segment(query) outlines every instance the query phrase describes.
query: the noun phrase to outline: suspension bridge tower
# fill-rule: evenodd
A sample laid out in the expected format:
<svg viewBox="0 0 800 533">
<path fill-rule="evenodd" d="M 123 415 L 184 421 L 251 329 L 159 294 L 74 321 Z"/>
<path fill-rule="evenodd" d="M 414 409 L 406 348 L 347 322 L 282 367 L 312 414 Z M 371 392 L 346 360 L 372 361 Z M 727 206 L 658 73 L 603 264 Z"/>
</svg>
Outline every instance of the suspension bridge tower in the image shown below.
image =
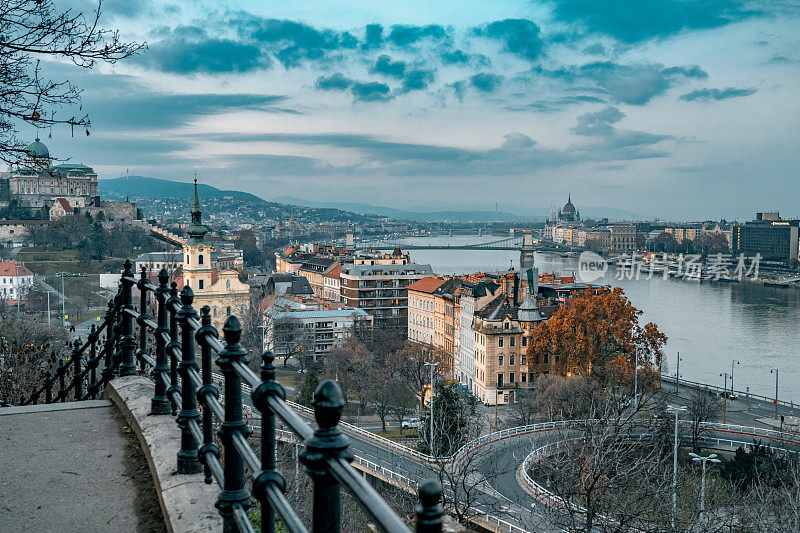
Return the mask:
<svg viewBox="0 0 800 533">
<path fill-rule="evenodd" d="M 524 271 L 533 267 L 534 263 L 534 248 L 532 232 L 531 230 L 524 230 L 523 233 L 522 243 L 520 251 L 520 270 Z"/>
</svg>

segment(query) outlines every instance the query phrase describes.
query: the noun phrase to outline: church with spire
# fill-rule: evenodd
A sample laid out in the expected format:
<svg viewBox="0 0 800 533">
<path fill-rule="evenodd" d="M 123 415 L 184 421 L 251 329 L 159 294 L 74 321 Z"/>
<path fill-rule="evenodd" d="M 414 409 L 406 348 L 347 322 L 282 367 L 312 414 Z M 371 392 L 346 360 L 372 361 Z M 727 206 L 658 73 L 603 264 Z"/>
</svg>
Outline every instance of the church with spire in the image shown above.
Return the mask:
<svg viewBox="0 0 800 533">
<path fill-rule="evenodd" d="M 213 246 L 205 243 L 205 237 L 209 230 L 202 222 L 202 214 L 197 187 L 197 180 L 195 176 L 193 205 L 191 211 L 191 222 L 186 231 L 187 239 L 183 247 L 182 281 L 184 286 L 189 286 L 195 294 L 194 304 L 195 310 L 207 305 L 211 308 L 212 324 L 220 330 L 226 318 L 231 315 L 242 315 L 248 311 L 250 303 L 249 295 L 250 285 L 239 281 L 239 272 L 232 268 L 220 268 L 218 264 L 212 260 Z"/>
</svg>

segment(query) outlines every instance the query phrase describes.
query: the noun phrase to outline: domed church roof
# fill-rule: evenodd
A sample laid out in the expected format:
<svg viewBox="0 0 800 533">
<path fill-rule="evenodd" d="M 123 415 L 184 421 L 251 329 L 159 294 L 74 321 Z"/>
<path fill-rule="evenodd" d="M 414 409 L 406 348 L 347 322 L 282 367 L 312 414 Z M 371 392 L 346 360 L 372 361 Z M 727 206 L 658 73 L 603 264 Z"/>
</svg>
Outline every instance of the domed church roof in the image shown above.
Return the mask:
<svg viewBox="0 0 800 533">
<path fill-rule="evenodd" d="M 27 152 L 31 158 L 48 158 L 50 157 L 48 148 L 44 144 L 40 142 L 39 138 L 36 138 L 34 142 L 30 144 L 27 148 Z"/>
</svg>

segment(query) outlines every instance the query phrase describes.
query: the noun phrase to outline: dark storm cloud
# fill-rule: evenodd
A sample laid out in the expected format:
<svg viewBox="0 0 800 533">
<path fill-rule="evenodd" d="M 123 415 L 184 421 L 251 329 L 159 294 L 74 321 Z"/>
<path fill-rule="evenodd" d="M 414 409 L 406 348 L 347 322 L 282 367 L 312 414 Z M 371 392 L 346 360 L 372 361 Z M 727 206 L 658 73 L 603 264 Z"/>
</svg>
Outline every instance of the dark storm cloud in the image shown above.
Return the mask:
<svg viewBox="0 0 800 533">
<path fill-rule="evenodd" d="M 403 77 L 407 67 L 406 61 L 394 61 L 389 55 L 381 55 L 373 66 L 371 70 L 374 73 L 382 74 L 387 76 L 394 77 L 399 79 Z"/>
<path fill-rule="evenodd" d="M 435 41 L 444 41 L 448 39 L 448 33 L 446 29 L 439 25 L 416 26 L 399 24 L 401 25 L 393 25 L 387 39 L 398 46 L 403 47 L 411 46 L 422 40 L 429 39 Z"/>
<path fill-rule="evenodd" d="M 577 24 L 590 33 L 605 34 L 625 43 L 636 43 L 655 38 L 667 38 L 686 30 L 700 30 L 720 27 L 739 21 L 761 15 L 762 12 L 746 9 L 744 0 L 658 0 L 636 1 L 600 2 L 594 0 L 552 0 L 555 19 L 571 25 Z"/>
<path fill-rule="evenodd" d="M 540 27 L 532 21 L 525 19 L 506 19 L 504 20 L 496 21 L 474 30 L 475 34 L 487 37 L 502 42 L 504 51 L 530 61 L 540 58 L 544 53 L 545 42 L 540 38 Z"/>
<path fill-rule="evenodd" d="M 165 38 L 152 44 L 134 60 L 142 64 L 159 70 L 178 74 L 207 73 L 216 74 L 238 72 L 245 72 L 260 68 L 268 68 L 271 62 L 268 56 L 263 55 L 257 46 L 227 39 L 220 39 L 209 35 L 201 28 L 190 26 L 181 26 L 171 31 Z"/>
<path fill-rule="evenodd" d="M 683 101 L 699 101 L 704 102 L 715 101 L 748 96 L 757 92 L 756 88 L 739 88 L 729 87 L 724 89 L 710 88 L 695 90 L 685 94 L 680 97 Z"/>
<path fill-rule="evenodd" d="M 613 133 L 614 129 L 612 125 L 618 122 L 626 115 L 615 107 L 609 106 L 598 112 L 586 113 L 577 117 L 577 125 L 570 130 L 576 134 L 588 136 L 597 135 L 608 135 Z"/>
<path fill-rule="evenodd" d="M 351 91 L 355 101 L 362 102 L 384 102 L 392 99 L 392 97 L 389 86 L 385 83 L 373 82 L 360 82 L 352 84 Z"/>
<path fill-rule="evenodd" d="M 342 91 L 347 89 L 353 85 L 354 80 L 345 76 L 342 73 L 338 72 L 328 76 L 322 76 L 318 77 L 315 83 L 315 87 L 320 90 L 327 91 L 337 90 Z"/>
</svg>

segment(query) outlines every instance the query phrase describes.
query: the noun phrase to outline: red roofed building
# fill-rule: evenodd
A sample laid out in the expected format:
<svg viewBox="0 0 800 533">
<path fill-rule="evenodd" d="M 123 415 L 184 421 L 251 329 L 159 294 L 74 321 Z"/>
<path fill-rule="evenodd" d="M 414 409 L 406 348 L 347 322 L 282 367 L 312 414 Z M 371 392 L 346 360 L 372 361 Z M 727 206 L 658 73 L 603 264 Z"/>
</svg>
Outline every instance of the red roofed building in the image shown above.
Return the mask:
<svg viewBox="0 0 800 533">
<path fill-rule="evenodd" d="M 6 304 L 16 304 L 18 299 L 24 300 L 27 293 L 34 284 L 33 273 L 22 262 L 16 261 L 0 261 L 0 300 L 4 300 Z"/>
<path fill-rule="evenodd" d="M 329 301 L 338 302 L 342 302 L 341 293 L 341 278 L 342 264 L 337 263 L 325 273 L 323 279 L 323 299 Z"/>
<path fill-rule="evenodd" d="M 74 213 L 74 207 L 70 205 L 68 201 L 64 198 L 57 198 L 50 210 L 49 216 L 51 220 L 55 220 Z"/>
<path fill-rule="evenodd" d="M 408 340 L 434 345 L 436 337 L 436 322 L 437 300 L 434 292 L 448 280 L 443 277 L 426 277 L 407 286 L 408 296 Z"/>
</svg>

